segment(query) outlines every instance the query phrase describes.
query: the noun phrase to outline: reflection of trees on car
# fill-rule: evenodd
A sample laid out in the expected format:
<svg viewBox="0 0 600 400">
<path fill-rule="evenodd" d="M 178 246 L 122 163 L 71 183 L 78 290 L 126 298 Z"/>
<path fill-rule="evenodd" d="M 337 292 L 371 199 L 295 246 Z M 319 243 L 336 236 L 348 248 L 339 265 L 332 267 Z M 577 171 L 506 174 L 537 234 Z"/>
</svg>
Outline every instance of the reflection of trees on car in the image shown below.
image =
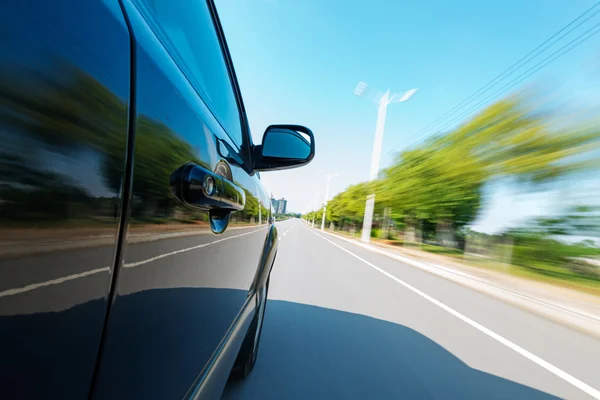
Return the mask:
<svg viewBox="0 0 600 400">
<path fill-rule="evenodd" d="M 258 223 L 259 217 L 259 199 L 248 190 L 244 189 L 246 200 L 245 205 L 243 210 L 237 212 L 232 215 L 232 223 L 246 222 L 249 223 Z"/>
<path fill-rule="evenodd" d="M 0 154 L 0 171 L 6 171 L 2 176 L 11 178 L 12 182 L 2 181 L 3 218 L 20 219 L 17 215 L 7 212 L 10 202 L 30 205 L 21 208 L 28 211 L 37 203 L 45 206 L 36 208 L 35 214 L 45 214 L 47 218 L 60 219 L 63 213 L 57 211 L 61 206 L 73 208 L 74 204 L 91 204 L 92 196 L 65 173 L 52 172 L 53 154 L 76 158 L 92 152 L 100 156 L 100 171 L 90 171 L 102 175 L 106 192 L 112 192 L 116 197 L 122 189 L 122 181 L 127 135 L 127 104 L 98 81 L 74 66 L 61 62 L 54 67 L 62 73 L 60 77 L 52 79 L 40 72 L 21 70 L 4 74 L 0 86 L 0 93 L 7 112 L 3 115 L 4 126 L 2 136 L 11 135 L 11 143 L 16 143 L 8 152 Z M 165 184 L 174 170 L 185 163 L 195 159 L 194 152 L 189 144 L 181 139 L 165 125 L 141 115 L 137 121 L 135 166 L 136 178 L 133 183 L 133 218 L 161 210 L 165 217 L 173 216 L 177 204 Z M 39 165 L 29 165 L 23 155 L 39 150 Z M 92 207 L 81 207 L 81 216 L 90 216 L 94 211 Z M 183 218 L 198 217 L 198 213 L 188 211 Z M 22 89 L 28 86 L 36 86 L 35 92 Z M 67 198 L 65 204 L 61 203 L 63 197 Z"/>
<path fill-rule="evenodd" d="M 75 219 L 88 216 L 94 205 L 94 199 L 67 176 L 51 172 L 46 172 L 31 167 L 22 156 L 15 154 L 0 154 L 0 174 L 2 182 L 0 186 L 0 198 L 2 202 L 0 206 L 0 219 L 7 221 L 14 221 L 45 223 L 68 218 Z"/>
<path fill-rule="evenodd" d="M 171 174 L 179 167 L 186 163 L 195 159 L 191 146 L 186 142 L 180 139 L 165 125 L 142 116 L 138 119 L 136 131 L 134 169 L 132 217 L 156 214 L 157 210 L 166 217 L 170 217 L 179 203 L 172 196 L 168 187 L 164 182 L 169 182 Z M 117 170 L 118 166 L 106 162 L 106 177 Z M 118 189 L 118 182 L 113 181 L 113 189 Z"/>
<path fill-rule="evenodd" d="M 232 215 L 232 223 L 238 223 L 263 224 L 267 223 L 267 219 L 269 214 L 269 210 L 263 204 L 253 193 L 246 189 L 244 189 L 246 197 L 246 202 L 243 210 L 236 212 Z"/>
</svg>

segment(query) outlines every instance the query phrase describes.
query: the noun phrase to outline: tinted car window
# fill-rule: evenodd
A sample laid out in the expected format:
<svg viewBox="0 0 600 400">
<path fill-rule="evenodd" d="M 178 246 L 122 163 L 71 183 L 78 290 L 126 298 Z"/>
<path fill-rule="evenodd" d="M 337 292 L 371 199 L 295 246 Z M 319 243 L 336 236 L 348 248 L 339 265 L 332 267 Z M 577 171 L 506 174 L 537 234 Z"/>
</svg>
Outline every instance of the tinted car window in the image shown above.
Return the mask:
<svg viewBox="0 0 600 400">
<path fill-rule="evenodd" d="M 192 84 L 201 95 L 215 116 L 230 136 L 240 146 L 242 142 L 242 132 L 236 99 L 218 37 L 214 27 L 209 8 L 204 0 L 141 0 L 137 3 L 142 6 L 154 27 L 157 34 L 180 66 Z"/>
</svg>

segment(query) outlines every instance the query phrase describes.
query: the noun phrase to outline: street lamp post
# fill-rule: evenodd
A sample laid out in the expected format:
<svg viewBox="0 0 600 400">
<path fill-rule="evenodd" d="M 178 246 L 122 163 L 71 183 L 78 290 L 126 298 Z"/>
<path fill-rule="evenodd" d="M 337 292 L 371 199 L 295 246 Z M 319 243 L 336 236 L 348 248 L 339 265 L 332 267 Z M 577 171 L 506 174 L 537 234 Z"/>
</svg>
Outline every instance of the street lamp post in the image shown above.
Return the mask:
<svg viewBox="0 0 600 400">
<path fill-rule="evenodd" d="M 407 101 L 419 89 L 411 89 L 402 94 L 390 94 L 389 90 L 382 94 L 376 91 L 363 82 L 359 82 L 354 92 L 355 95 L 362 97 L 375 92 L 374 100 L 378 107 L 377 121 L 376 126 L 374 143 L 370 170 L 369 181 L 374 181 L 377 177 L 379 168 L 384 129 L 386 116 L 387 106 L 392 103 L 398 103 Z M 375 200 L 375 194 L 371 194 L 367 196 L 361 238 L 362 241 L 368 243 L 370 239 L 371 230 Z"/>
<path fill-rule="evenodd" d="M 339 175 L 339 173 L 337 174 L 327 174 L 327 181 L 325 195 L 324 203 L 324 207 L 321 224 L 321 231 L 324 231 L 326 212 L 327 208 L 328 196 L 330 182 L 331 178 L 335 177 Z"/>
<path fill-rule="evenodd" d="M 313 206 L 313 211 L 312 224 L 313 229 L 315 224 L 315 219 L 317 208 L 317 201 L 319 193 L 318 192 L 316 193 L 315 194 Z"/>
</svg>

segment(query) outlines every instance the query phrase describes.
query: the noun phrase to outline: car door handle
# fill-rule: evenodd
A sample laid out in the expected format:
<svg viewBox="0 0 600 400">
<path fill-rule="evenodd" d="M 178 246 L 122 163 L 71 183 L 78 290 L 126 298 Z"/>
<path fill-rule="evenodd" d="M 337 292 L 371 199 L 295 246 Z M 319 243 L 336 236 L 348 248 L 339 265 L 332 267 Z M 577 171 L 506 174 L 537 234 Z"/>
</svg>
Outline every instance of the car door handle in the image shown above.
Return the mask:
<svg viewBox="0 0 600 400">
<path fill-rule="evenodd" d="M 193 163 L 187 163 L 172 173 L 170 181 L 171 192 L 181 201 L 185 204 L 193 208 L 197 208 L 209 211 L 239 211 L 244 209 L 245 205 L 245 192 L 238 186 L 232 182 L 218 175 L 203 167 Z"/>
</svg>

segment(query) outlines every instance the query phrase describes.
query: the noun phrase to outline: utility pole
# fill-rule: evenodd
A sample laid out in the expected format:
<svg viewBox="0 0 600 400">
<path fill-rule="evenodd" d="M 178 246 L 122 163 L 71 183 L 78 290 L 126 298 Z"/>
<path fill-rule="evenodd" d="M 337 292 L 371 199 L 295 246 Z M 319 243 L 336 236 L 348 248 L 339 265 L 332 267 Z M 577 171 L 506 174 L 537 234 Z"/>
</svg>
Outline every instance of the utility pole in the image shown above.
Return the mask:
<svg viewBox="0 0 600 400">
<path fill-rule="evenodd" d="M 328 195 L 329 191 L 330 179 L 339 175 L 339 173 L 335 174 L 328 174 L 330 173 L 326 174 L 327 178 L 326 190 L 325 192 L 324 207 L 322 219 L 321 224 L 321 231 L 324 231 L 326 213 L 327 209 Z M 322 171 L 321 174 L 323 174 Z"/>
<path fill-rule="evenodd" d="M 313 209 L 312 227 L 314 228 L 316 212 L 317 208 L 317 203 L 318 193 L 315 193 Z"/>
<path fill-rule="evenodd" d="M 379 168 L 384 129 L 386 116 L 387 106 L 392 103 L 398 103 L 407 101 L 419 89 L 412 89 L 402 94 L 390 94 L 390 89 L 383 93 L 377 92 L 374 99 L 378 108 L 377 120 L 370 172 L 369 181 L 374 181 L 377 177 Z M 375 200 L 375 194 L 371 194 L 367 196 L 361 238 L 362 241 L 368 243 L 370 239 L 371 230 Z M 364 82 L 359 82 L 354 92 L 356 96 L 363 97 L 374 90 Z"/>
</svg>

